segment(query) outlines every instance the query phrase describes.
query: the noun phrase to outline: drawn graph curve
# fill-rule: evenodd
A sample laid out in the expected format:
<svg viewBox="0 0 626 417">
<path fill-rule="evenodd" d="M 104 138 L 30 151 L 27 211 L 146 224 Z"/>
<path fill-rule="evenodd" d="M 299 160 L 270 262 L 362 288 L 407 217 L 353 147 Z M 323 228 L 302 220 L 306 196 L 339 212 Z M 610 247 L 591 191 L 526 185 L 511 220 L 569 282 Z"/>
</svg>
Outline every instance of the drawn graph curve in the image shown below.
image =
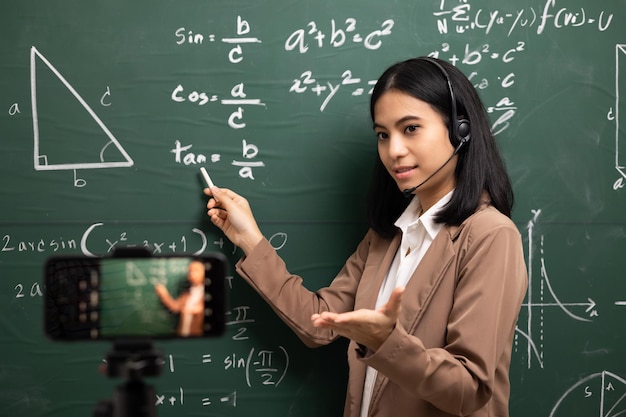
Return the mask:
<svg viewBox="0 0 626 417">
<path fill-rule="evenodd" d="M 32 46 L 30 52 L 30 72 L 31 94 L 34 146 L 34 168 L 39 171 L 46 170 L 52 171 L 61 170 L 93 169 L 106 168 L 129 167 L 134 165 L 133 160 L 115 137 L 94 111 L 81 96 L 53 65 L 50 61 L 37 50 L 35 46 Z M 106 136 L 106 143 L 102 148 L 99 154 L 99 162 L 54 163 L 50 163 L 46 155 L 40 154 L 40 131 L 37 101 L 37 80 L 36 73 L 38 60 L 44 64 L 46 69 L 50 71 L 65 87 L 99 127 Z M 121 157 L 119 161 L 104 161 L 104 155 L 105 151 L 113 145 Z"/>
<path fill-rule="evenodd" d="M 587 376 L 565 391 L 555 404 L 550 414 L 550 417 L 558 417 L 576 415 L 584 415 L 590 417 L 616 417 L 626 415 L 626 380 L 615 374 L 607 371 L 601 371 Z"/>
<path fill-rule="evenodd" d="M 522 305 L 522 312 L 526 312 L 526 328 L 523 330 L 523 322 L 520 318 L 515 329 L 517 337 L 523 338 L 527 345 L 527 367 L 531 368 L 533 357 L 542 369 L 544 367 L 543 346 L 541 332 L 536 343 L 533 328 L 533 322 L 538 319 L 541 329 L 543 320 L 543 310 L 549 308 L 558 308 L 569 317 L 577 321 L 591 322 L 591 319 L 580 314 L 576 314 L 574 310 L 584 309 L 586 314 L 590 317 L 597 316 L 596 302 L 590 298 L 581 302 L 565 302 L 560 299 L 552 286 L 548 271 L 544 249 L 544 236 L 540 234 L 538 244 L 533 230 L 542 211 L 538 209 L 533 211 L 533 218 L 527 224 L 528 242 L 528 260 L 527 264 L 529 281 L 526 301 Z M 535 277 L 534 268 L 535 261 L 534 256 L 536 246 L 539 250 L 540 273 L 538 278 Z M 534 288 L 536 281 L 539 285 L 539 300 L 535 300 Z M 536 318 L 532 309 L 539 309 L 540 313 Z M 550 300 L 544 302 L 544 293 Z"/>
</svg>

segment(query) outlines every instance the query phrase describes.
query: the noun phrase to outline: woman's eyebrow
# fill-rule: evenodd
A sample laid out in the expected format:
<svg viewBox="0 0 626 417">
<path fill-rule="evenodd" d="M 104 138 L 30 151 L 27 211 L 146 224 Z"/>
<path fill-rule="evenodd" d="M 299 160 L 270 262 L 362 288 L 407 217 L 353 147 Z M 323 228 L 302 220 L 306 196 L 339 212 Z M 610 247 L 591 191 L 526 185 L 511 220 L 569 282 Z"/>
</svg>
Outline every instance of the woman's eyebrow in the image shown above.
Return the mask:
<svg viewBox="0 0 626 417">
<path fill-rule="evenodd" d="M 398 126 L 408 121 L 415 120 L 419 120 L 423 119 L 419 116 L 411 115 L 407 115 L 395 121 L 394 125 Z M 378 123 L 374 122 L 373 125 L 373 129 L 379 128 L 383 128 L 386 127 Z"/>
</svg>

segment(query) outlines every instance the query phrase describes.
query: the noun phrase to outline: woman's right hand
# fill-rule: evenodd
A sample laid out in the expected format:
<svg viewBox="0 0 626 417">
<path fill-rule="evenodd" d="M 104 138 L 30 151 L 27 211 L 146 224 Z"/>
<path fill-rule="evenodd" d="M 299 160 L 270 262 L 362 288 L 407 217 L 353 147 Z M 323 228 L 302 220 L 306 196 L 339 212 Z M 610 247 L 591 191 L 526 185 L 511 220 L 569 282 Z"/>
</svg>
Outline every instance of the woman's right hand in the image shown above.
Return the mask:
<svg viewBox="0 0 626 417">
<path fill-rule="evenodd" d="M 206 195 L 211 197 L 207 204 L 208 214 L 213 224 L 220 228 L 232 243 L 241 248 L 246 255 L 263 239 L 263 235 L 260 230 L 253 215 L 248 201 L 243 197 L 228 189 L 223 189 L 216 187 L 203 189 Z"/>
</svg>

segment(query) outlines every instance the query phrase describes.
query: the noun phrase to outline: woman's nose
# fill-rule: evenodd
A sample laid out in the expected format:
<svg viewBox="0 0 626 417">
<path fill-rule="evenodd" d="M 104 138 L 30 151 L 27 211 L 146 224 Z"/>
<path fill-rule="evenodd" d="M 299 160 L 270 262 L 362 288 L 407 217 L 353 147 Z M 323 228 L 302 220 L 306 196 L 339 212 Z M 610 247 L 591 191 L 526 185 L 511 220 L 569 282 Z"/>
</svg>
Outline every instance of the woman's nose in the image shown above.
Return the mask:
<svg viewBox="0 0 626 417">
<path fill-rule="evenodd" d="M 389 138 L 389 152 L 390 156 L 395 157 L 402 156 L 406 155 L 407 151 L 406 143 L 405 142 L 401 135 L 391 135 Z"/>
</svg>

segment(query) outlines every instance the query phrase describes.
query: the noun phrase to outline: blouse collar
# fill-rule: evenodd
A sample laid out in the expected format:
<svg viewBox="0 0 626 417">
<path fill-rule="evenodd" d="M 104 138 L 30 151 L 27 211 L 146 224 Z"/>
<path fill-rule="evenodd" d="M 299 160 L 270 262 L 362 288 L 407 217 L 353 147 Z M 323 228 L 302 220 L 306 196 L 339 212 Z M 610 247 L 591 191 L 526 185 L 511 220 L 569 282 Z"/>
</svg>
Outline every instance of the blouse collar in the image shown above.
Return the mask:
<svg viewBox="0 0 626 417">
<path fill-rule="evenodd" d="M 436 215 L 451 199 L 454 189 L 444 196 L 425 212 L 420 215 L 421 209 L 421 205 L 418 197 L 414 196 L 412 200 L 394 224 L 405 234 L 414 229 L 420 223 L 421 223 L 432 240 L 442 228 L 442 223 L 436 223 L 434 219 Z"/>
</svg>

